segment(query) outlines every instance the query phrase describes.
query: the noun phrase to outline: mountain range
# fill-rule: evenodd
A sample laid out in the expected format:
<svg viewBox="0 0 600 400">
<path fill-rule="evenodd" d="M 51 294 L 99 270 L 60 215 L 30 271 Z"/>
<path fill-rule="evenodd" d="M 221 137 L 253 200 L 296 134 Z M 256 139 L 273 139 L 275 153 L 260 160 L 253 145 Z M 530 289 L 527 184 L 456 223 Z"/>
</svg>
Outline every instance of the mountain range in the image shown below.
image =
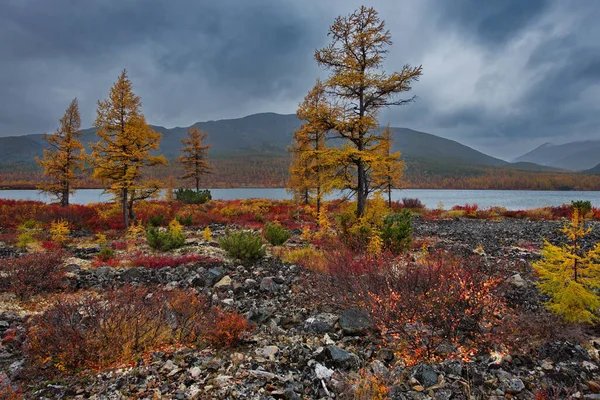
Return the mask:
<svg viewBox="0 0 600 400">
<path fill-rule="evenodd" d="M 293 131 L 302 124 L 294 114 L 286 115 L 271 113 L 262 113 L 235 119 L 201 122 L 195 124 L 199 129 L 208 132 L 208 141 L 212 146 L 208 154 L 214 158 L 225 158 L 255 156 L 266 157 L 280 157 L 286 155 L 286 147 L 291 144 Z M 395 132 L 394 150 L 402 151 L 402 157 L 409 165 L 418 163 L 433 170 L 457 168 L 461 169 L 478 166 L 506 168 L 529 171 L 556 171 L 569 168 L 546 162 L 547 158 L 536 158 L 527 155 L 536 155 L 537 149 L 519 158 L 512 163 L 490 156 L 457 142 L 427 133 L 405 128 L 391 127 Z M 42 134 L 29 134 L 31 135 L 0 137 L 0 162 L 32 163 L 36 156 L 40 157 L 46 145 Z M 152 126 L 157 131 L 162 133 L 160 152 L 170 159 L 179 156 L 181 146 L 180 139 L 186 136 L 188 127 L 167 128 L 160 126 Z M 88 143 L 97 141 L 94 127 L 82 131 L 81 141 L 88 147 Z"/>
<path fill-rule="evenodd" d="M 574 171 L 580 171 L 592 173 L 600 168 L 600 140 L 588 140 L 586 141 L 579 141 L 556 145 L 549 143 L 545 143 L 531 151 L 515 159 L 514 162 L 529 162 L 562 169 Z"/>
</svg>

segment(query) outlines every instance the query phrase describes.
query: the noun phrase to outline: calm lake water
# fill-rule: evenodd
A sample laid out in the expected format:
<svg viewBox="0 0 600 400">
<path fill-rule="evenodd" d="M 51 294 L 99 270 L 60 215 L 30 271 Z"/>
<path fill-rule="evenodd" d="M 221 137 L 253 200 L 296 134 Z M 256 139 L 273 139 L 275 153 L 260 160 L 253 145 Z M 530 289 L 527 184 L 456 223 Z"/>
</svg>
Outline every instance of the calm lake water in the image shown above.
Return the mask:
<svg viewBox="0 0 600 400">
<path fill-rule="evenodd" d="M 437 208 L 441 201 L 444 208 L 448 209 L 455 205 L 478 204 L 480 208 L 499 206 L 512 210 L 519 209 L 529 209 L 547 206 L 556 206 L 576 200 L 589 200 L 595 207 L 600 207 L 600 191 L 527 191 L 505 190 L 439 190 L 417 189 L 406 189 L 393 191 L 393 199 L 400 200 L 405 197 L 419 199 L 429 208 Z M 279 200 L 292 198 L 283 188 L 233 188 L 231 189 L 210 189 L 213 199 L 229 200 L 236 199 L 263 198 Z M 86 189 L 77 191 L 70 201 L 75 204 L 84 204 L 107 201 L 111 198 L 107 195 L 104 195 L 101 189 Z M 34 190 L 0 190 L 0 198 L 9 199 L 23 199 L 50 202 L 49 198 Z"/>
</svg>

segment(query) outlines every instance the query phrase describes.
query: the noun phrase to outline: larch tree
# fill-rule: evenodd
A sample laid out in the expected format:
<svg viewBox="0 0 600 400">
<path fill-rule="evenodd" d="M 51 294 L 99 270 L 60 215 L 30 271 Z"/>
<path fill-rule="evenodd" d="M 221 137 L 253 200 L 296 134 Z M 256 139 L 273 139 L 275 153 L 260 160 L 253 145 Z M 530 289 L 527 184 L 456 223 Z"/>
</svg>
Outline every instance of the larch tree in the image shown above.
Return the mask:
<svg viewBox="0 0 600 400">
<path fill-rule="evenodd" d="M 94 168 L 94 177 L 100 179 L 103 184 L 108 185 L 107 191 L 113 194 L 116 200 L 121 202 L 124 223 L 128 228 L 130 220 L 134 218 L 133 206 L 136 201 L 147 198 L 159 192 L 160 186 L 157 181 L 143 181 L 143 168 L 158 165 L 167 165 L 167 160 L 161 155 L 151 155 L 151 151 L 159 150 L 161 134 L 154 131 L 147 123 L 141 111 L 141 99 L 132 92 L 132 84 L 124 69 L 117 81 L 110 90 L 109 98 L 98 102 L 97 115 L 94 125 L 97 129 L 98 143 L 91 144 L 92 152 L 90 161 Z"/>
<path fill-rule="evenodd" d="M 575 207 L 572 220 L 563 227 L 562 232 L 567 236 L 568 241 L 560 246 L 553 245 L 545 239 L 541 254 L 543 259 L 533 264 L 540 278 L 539 287 L 542 292 L 550 296 L 550 300 L 546 304 L 551 311 L 561 316 L 568 322 L 582 322 L 591 323 L 598 320 L 598 310 L 600 306 L 600 298 L 597 293 L 600 288 L 600 242 L 591 249 L 585 252 L 582 248 L 583 238 L 590 233 L 591 228 L 585 228 L 585 220 L 579 209 Z"/>
<path fill-rule="evenodd" d="M 304 122 L 294 133 L 293 143 L 289 150 L 292 154 L 292 163 L 290 167 L 290 180 L 288 186 L 291 190 L 303 199 L 305 203 L 309 202 L 311 196 L 315 196 L 317 213 L 320 213 L 321 201 L 324 195 L 332 191 L 335 185 L 333 175 L 335 164 L 331 162 L 332 149 L 327 146 L 326 140 L 329 132 L 335 127 L 336 115 L 336 109 L 328 102 L 323 83 L 319 80 L 300 104 L 297 113 L 298 118 Z"/>
<path fill-rule="evenodd" d="M 210 165 L 207 152 L 211 145 L 205 143 L 208 134 L 193 126 L 187 130 L 187 138 L 181 139 L 181 143 L 185 146 L 181 150 L 183 154 L 178 158 L 179 162 L 183 165 L 184 173 L 180 178 L 184 180 L 191 179 L 195 182 L 196 191 L 199 193 L 201 177 L 206 174 L 211 173 L 212 169 Z"/>
<path fill-rule="evenodd" d="M 342 115 L 336 126 L 335 135 L 346 142 L 339 157 L 346 182 L 344 188 L 351 190 L 357 198 L 357 216 L 361 216 L 364 211 L 370 191 L 370 181 L 369 170 L 375 169 L 372 164 L 382 159 L 376 155 L 381 136 L 378 126 L 378 112 L 384 107 L 411 103 L 415 98 L 398 99 L 397 95 L 411 90 L 411 84 L 419 79 L 422 73 L 422 67 L 403 66 L 400 72 L 386 73 L 381 69 L 391 43 L 391 35 L 374 9 L 363 7 L 348 16 L 336 18 L 329 31 L 332 41 L 330 45 L 315 52 L 315 57 L 318 64 L 331 72 L 325 84 L 326 90 L 333 102 L 342 108 Z"/>
<path fill-rule="evenodd" d="M 83 146 L 79 139 L 81 135 L 81 121 L 79 111 L 78 101 L 75 97 L 66 110 L 64 115 L 60 120 L 60 126 L 55 133 L 50 135 L 44 133 L 44 138 L 50 147 L 44 150 L 42 159 L 36 158 L 37 163 L 44 169 L 44 176 L 49 177 L 49 182 L 40 184 L 37 188 L 43 192 L 48 193 L 56 197 L 63 207 L 69 205 L 69 196 L 75 192 L 73 186 L 77 179 L 77 172 L 83 169 L 85 161 L 85 155 L 83 151 Z"/>
<path fill-rule="evenodd" d="M 403 175 L 404 162 L 400 161 L 400 152 L 392 152 L 393 138 L 395 132 L 390 129 L 389 124 L 382 133 L 378 148 L 378 152 L 380 159 L 373 163 L 372 178 L 372 182 L 371 187 L 377 190 L 380 190 L 387 194 L 388 200 L 388 207 L 391 207 L 392 199 L 392 189 L 400 189 Z"/>
</svg>

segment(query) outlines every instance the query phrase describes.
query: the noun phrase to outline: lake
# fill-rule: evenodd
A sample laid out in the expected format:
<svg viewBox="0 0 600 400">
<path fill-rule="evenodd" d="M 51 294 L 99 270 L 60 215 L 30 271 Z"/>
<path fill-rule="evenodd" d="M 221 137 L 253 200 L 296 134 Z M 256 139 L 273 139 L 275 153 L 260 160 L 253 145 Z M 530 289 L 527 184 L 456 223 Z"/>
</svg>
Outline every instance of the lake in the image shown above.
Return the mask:
<svg viewBox="0 0 600 400">
<path fill-rule="evenodd" d="M 493 206 L 500 206 L 510 210 L 529 209 L 547 206 L 556 206 L 576 200 L 588 200 L 596 207 L 600 207 L 600 191 L 528 191 L 506 190 L 441 190 L 419 189 L 393 190 L 393 200 L 400 200 L 405 197 L 419 199 L 429 208 L 437 208 L 441 201 L 444 208 L 448 209 L 455 205 L 478 204 L 480 208 L 487 208 Z M 229 189 L 210 189 L 213 199 L 227 200 L 255 198 L 264 198 L 276 200 L 291 199 L 290 195 L 282 188 L 233 188 Z M 84 204 L 107 201 L 111 196 L 105 195 L 101 189 L 83 189 L 77 191 L 71 198 L 71 204 Z M 0 190 L 0 198 L 26 200 L 50 201 L 49 197 L 45 196 L 34 190 Z"/>
</svg>

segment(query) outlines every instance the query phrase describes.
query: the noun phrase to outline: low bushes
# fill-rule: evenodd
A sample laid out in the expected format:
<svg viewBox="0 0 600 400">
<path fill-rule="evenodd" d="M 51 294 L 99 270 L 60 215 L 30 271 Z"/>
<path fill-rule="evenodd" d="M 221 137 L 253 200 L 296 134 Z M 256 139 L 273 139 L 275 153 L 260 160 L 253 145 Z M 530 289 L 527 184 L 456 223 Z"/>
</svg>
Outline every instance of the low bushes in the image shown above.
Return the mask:
<svg viewBox="0 0 600 400">
<path fill-rule="evenodd" d="M 4 259 L 0 264 L 0 289 L 15 293 L 19 298 L 24 299 L 36 294 L 55 291 L 63 288 L 65 275 L 66 272 L 63 263 L 65 253 L 61 251 L 54 251 L 52 252 L 38 252 L 20 257 Z"/>
<path fill-rule="evenodd" d="M 229 257 L 244 262 L 251 262 L 262 258 L 265 254 L 265 246 L 263 245 L 261 237 L 255 235 L 249 231 L 235 231 L 233 232 L 226 232 L 224 237 L 220 238 L 219 242 L 220 246 L 224 249 Z"/>
<path fill-rule="evenodd" d="M 289 239 L 291 235 L 290 231 L 282 227 L 276 222 L 267 222 L 264 227 L 263 231 L 263 235 L 270 244 L 274 246 L 278 246 L 282 245 Z"/>
<path fill-rule="evenodd" d="M 175 290 L 167 292 L 157 289 L 126 286 L 99 294 L 87 294 L 77 298 L 71 297 L 63 298 L 44 312 L 33 317 L 28 324 L 26 351 L 30 361 L 34 367 L 44 367 L 42 371 L 50 375 L 62 372 L 68 372 L 84 368 L 100 368 L 129 361 L 138 354 L 168 344 L 178 342 L 188 344 L 203 342 L 219 347 L 237 345 L 251 329 L 250 324 L 237 314 L 224 312 L 210 305 L 205 298 L 190 291 Z"/>
<path fill-rule="evenodd" d="M 340 249 L 329 253 L 328 261 L 332 284 L 329 289 L 340 298 L 345 298 L 367 309 L 375 326 L 379 329 L 390 346 L 394 347 L 410 362 L 435 359 L 438 355 L 440 344 L 447 343 L 455 349 L 456 356 L 468 356 L 473 349 L 486 349 L 495 339 L 491 334 L 490 327 L 499 322 L 495 314 L 504 307 L 504 300 L 497 290 L 501 281 L 502 269 L 494 270 L 480 257 L 465 259 L 442 253 L 429 255 L 417 261 L 412 261 L 404 257 L 397 257 L 385 252 L 377 256 Z"/>
<path fill-rule="evenodd" d="M 220 262 L 218 260 L 208 256 L 197 254 L 187 254 L 178 256 L 166 255 L 145 255 L 140 252 L 136 252 L 133 256 L 131 256 L 128 262 L 132 267 L 141 267 L 151 269 L 158 269 L 168 267 L 175 267 L 186 264 L 195 263 L 211 264 Z"/>
<path fill-rule="evenodd" d="M 186 238 L 181 225 L 177 220 L 173 220 L 169 225 L 168 229 L 163 231 L 153 227 L 149 228 L 146 233 L 146 237 L 149 247 L 162 251 L 166 251 L 177 248 L 182 247 L 185 243 Z"/>
</svg>

